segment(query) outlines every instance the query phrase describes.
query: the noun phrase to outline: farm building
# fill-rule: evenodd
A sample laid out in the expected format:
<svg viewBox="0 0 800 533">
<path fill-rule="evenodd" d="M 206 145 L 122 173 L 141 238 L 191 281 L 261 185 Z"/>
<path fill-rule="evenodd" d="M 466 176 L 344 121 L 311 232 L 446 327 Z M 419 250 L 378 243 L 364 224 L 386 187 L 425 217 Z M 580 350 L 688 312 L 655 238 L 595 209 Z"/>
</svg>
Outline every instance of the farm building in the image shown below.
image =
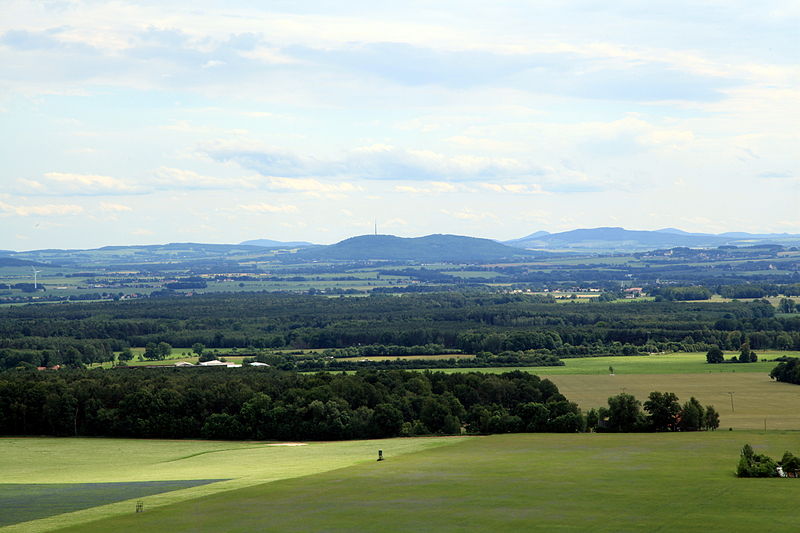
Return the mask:
<svg viewBox="0 0 800 533">
<path fill-rule="evenodd" d="M 199 363 L 200 366 L 209 367 L 223 367 L 234 368 L 241 367 L 242 365 L 229 362 L 225 362 L 217 360 L 208 361 Z"/>
<path fill-rule="evenodd" d="M 638 298 L 644 295 L 643 288 L 639 287 L 634 287 L 625 289 L 625 298 Z"/>
</svg>

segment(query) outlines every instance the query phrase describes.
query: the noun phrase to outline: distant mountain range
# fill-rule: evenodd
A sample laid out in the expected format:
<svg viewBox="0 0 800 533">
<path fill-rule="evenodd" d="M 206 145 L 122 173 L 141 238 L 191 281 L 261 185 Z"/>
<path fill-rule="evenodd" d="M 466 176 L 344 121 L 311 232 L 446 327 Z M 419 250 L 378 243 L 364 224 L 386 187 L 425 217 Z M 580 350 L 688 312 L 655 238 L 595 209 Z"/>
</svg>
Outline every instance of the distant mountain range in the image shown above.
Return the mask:
<svg viewBox="0 0 800 533">
<path fill-rule="evenodd" d="M 505 245 L 492 240 L 462 236 L 437 234 L 414 238 L 404 238 L 388 235 L 367 235 L 350 238 L 332 245 L 307 248 L 298 251 L 294 254 L 281 256 L 286 261 L 373 260 L 392 260 L 430 262 L 451 261 L 455 262 L 496 261 L 507 259 L 530 257 L 537 254 L 533 252 Z"/>
<path fill-rule="evenodd" d="M 238 243 L 241 245 L 255 246 L 271 248 L 292 247 L 303 247 L 314 246 L 312 243 L 301 241 L 296 242 L 292 241 L 286 242 L 267 239 L 256 239 L 254 240 L 249 240 Z"/>
<path fill-rule="evenodd" d="M 743 246 L 766 245 L 800 246 L 800 234 L 755 234 L 736 232 L 717 234 L 691 233 L 672 228 L 650 231 L 627 230 L 619 227 L 604 227 L 553 233 L 539 231 L 522 238 L 503 242 L 473 237 L 437 234 L 414 238 L 404 238 L 388 235 L 366 235 L 350 238 L 331 245 L 315 245 L 305 242 L 289 242 L 266 239 L 251 240 L 238 244 L 175 243 L 160 245 L 109 246 L 88 250 L 64 250 L 52 249 L 21 252 L 0 251 L 0 266 L 39 266 L 52 265 L 94 267 L 160 264 L 213 264 L 279 260 L 285 262 L 386 260 L 393 261 L 440 262 L 494 262 L 524 260 L 554 252 L 581 253 L 627 253 L 679 247 L 700 248 L 716 248 L 720 246 Z"/>
<path fill-rule="evenodd" d="M 602 228 L 579 229 L 558 233 L 540 231 L 524 237 L 503 242 L 508 245 L 527 249 L 542 250 L 559 250 L 609 252 L 645 251 L 660 248 L 687 247 L 700 248 L 710 248 L 727 245 L 744 246 L 761 244 L 800 245 L 800 234 L 752 234 L 744 232 L 731 232 L 719 234 L 691 233 L 673 228 L 650 231 L 627 230 L 620 227 L 600 227 Z"/>
</svg>

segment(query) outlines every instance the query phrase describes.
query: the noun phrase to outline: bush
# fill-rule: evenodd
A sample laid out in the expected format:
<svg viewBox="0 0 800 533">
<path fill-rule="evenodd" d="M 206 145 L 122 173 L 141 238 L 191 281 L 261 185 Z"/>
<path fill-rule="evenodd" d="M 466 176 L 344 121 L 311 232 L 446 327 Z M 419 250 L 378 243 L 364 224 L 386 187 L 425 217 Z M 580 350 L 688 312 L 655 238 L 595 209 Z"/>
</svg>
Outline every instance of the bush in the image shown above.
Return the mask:
<svg viewBox="0 0 800 533">
<path fill-rule="evenodd" d="M 737 477 L 778 477 L 777 468 L 778 464 L 772 459 L 765 455 L 755 453 L 748 443 L 742 449 L 740 459 L 737 468 Z"/>
</svg>

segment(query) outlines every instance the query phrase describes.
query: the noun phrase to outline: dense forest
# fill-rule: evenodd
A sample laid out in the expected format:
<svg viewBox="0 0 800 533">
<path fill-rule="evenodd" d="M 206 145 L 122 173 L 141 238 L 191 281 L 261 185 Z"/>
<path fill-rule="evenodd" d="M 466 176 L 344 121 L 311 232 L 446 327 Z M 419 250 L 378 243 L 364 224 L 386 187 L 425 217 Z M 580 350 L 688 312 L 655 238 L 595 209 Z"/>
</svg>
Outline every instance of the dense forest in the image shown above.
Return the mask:
<svg viewBox="0 0 800 533">
<path fill-rule="evenodd" d="M 552 382 L 525 372 L 512 372 L 500 375 L 472 373 L 448 374 L 437 372 L 371 371 L 351 375 L 327 373 L 307 374 L 252 368 L 233 373 L 216 369 L 174 369 L 120 368 L 111 370 L 77 370 L 41 372 L 17 369 L 0 373 L 0 435 L 36 435 L 287 440 L 325 440 L 375 438 L 437 434 L 460 434 L 463 428 L 472 433 L 524 431 L 574 432 L 583 430 L 586 422 L 575 404 L 567 401 Z"/>
<path fill-rule="evenodd" d="M 292 348 L 345 349 L 362 346 L 392 348 L 439 345 L 444 353 L 484 354 L 488 357 L 519 353 L 529 356 L 571 357 L 601 355 L 629 355 L 667 351 L 705 351 L 715 346 L 727 350 L 737 350 L 747 342 L 752 349 L 800 349 L 800 313 L 779 313 L 766 299 L 747 302 L 610 302 L 558 303 L 544 296 L 479 292 L 449 292 L 430 294 L 379 295 L 357 298 L 283 294 L 230 294 L 130 301 L 19 306 L 0 309 L 0 368 L 10 368 L 25 363 L 37 366 L 76 365 L 112 360 L 121 349 L 163 342 L 179 348 L 201 343 L 209 348 L 241 348 L 255 351 Z"/>
</svg>

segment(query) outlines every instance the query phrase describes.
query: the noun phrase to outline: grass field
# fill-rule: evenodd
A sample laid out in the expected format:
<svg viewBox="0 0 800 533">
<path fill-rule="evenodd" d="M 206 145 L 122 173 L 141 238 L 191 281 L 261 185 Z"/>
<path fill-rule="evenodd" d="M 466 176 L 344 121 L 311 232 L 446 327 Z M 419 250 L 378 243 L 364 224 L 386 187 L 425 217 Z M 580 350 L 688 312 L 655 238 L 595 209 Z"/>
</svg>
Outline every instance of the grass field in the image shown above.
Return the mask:
<svg viewBox="0 0 800 533">
<path fill-rule="evenodd" d="M 121 515 L 60 530 L 64 532 L 166 532 L 223 531 L 227 532 L 284 531 L 674 531 L 684 532 L 798 531 L 797 503 L 800 498 L 800 479 L 737 479 L 733 474 L 741 446 L 749 442 L 757 451 L 779 457 L 785 449 L 800 450 L 800 432 L 719 432 L 715 433 L 535 435 L 503 435 L 464 440 L 445 446 L 317 474 L 253 486 L 134 513 Z"/>
<path fill-rule="evenodd" d="M 768 429 L 800 430 L 800 386 L 772 381 L 765 373 L 732 373 L 690 374 L 590 375 L 547 375 L 570 401 L 575 401 L 584 409 L 606 406 L 608 397 L 624 392 L 632 394 L 643 403 L 651 391 L 675 392 L 683 403 L 693 395 L 704 405 L 713 405 L 720 414 L 721 429 L 764 429 L 765 420 Z M 731 396 L 728 392 L 733 392 L 733 410 L 731 406 Z"/>
<path fill-rule="evenodd" d="M 768 374 L 778 363 L 770 361 L 742 364 L 721 364 L 711 365 L 706 363 L 705 353 L 692 352 L 694 353 L 674 353 L 658 355 L 572 358 L 563 359 L 565 366 L 536 367 L 469 369 L 449 369 L 445 372 L 464 372 L 475 371 L 500 373 L 515 369 L 526 370 L 539 375 L 610 375 L 609 367 L 613 367 L 615 374 L 691 374 L 700 373 L 709 374 L 732 373 L 761 373 Z M 783 355 L 798 357 L 798 352 L 787 352 L 767 351 L 758 353 L 759 358 L 765 357 L 771 359 Z M 726 352 L 724 357 L 729 358 L 739 353 Z"/>
<path fill-rule="evenodd" d="M 755 363 L 739 364 L 721 364 L 711 365 L 707 363 L 705 353 L 695 352 L 688 353 L 675 353 L 634 356 L 599 357 L 563 359 L 565 366 L 561 367 L 546 367 L 537 373 L 550 375 L 555 374 L 609 374 L 609 367 L 613 367 L 615 374 L 646 374 L 669 373 L 733 373 L 750 372 L 767 373 L 778 364 L 770 361 L 760 361 Z M 793 356 L 800 356 L 797 352 L 788 352 L 766 351 L 757 353 L 760 359 L 773 359 L 782 355 Z M 737 352 L 725 352 L 726 360 L 739 353 Z"/>
<path fill-rule="evenodd" d="M 276 480 L 307 475 L 374 461 L 380 448 L 390 457 L 454 443 L 455 438 L 436 438 L 310 443 L 304 446 L 275 446 L 254 442 L 182 441 L 113 439 L 84 439 L 8 438 L 0 439 L 0 471 L 2 475 L 0 486 L 0 503 L 12 488 L 18 493 L 20 487 L 10 487 L 6 484 L 118 483 L 188 480 L 227 479 L 220 482 L 145 497 L 141 487 L 127 487 L 132 499 L 109 504 L 0 528 L 3 533 L 17 532 L 34 533 L 133 511 L 136 499 L 141 499 L 148 510 L 164 505 Z M 15 509 L 5 510 L 0 507 L 0 515 L 10 514 Z"/>
</svg>

